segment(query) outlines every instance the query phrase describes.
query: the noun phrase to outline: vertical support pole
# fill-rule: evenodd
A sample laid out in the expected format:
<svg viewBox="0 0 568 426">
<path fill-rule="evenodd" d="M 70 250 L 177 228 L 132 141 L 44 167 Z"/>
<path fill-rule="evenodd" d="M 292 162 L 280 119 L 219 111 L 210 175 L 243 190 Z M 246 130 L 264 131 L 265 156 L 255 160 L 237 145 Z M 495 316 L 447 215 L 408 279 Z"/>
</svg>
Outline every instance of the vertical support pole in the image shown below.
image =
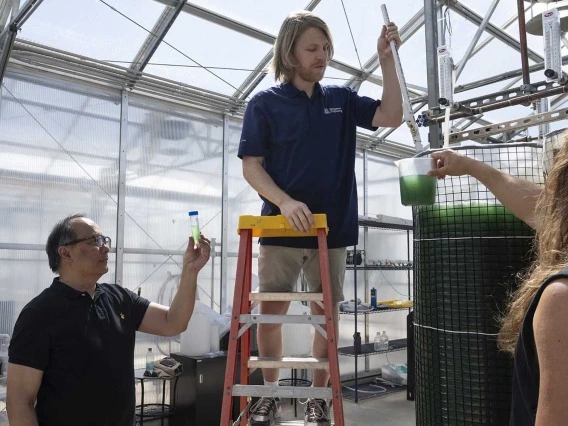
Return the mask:
<svg viewBox="0 0 568 426">
<path fill-rule="evenodd" d="M 363 211 L 364 215 L 367 215 L 369 210 L 368 203 L 368 184 L 369 180 L 368 171 L 368 154 L 366 149 L 363 154 L 363 163 L 364 199 Z M 368 296 L 369 298 L 369 273 L 371 272 L 364 268 L 364 292 L 365 296 L 363 300 L 367 301 Z M 369 316 L 364 314 L 364 342 L 369 343 Z M 363 248 L 365 259 L 368 251 L 368 227 L 363 227 Z M 369 371 L 370 367 L 370 361 L 369 356 L 365 356 L 365 372 Z M 356 252 L 353 257 L 354 264 L 357 261 Z M 363 266 L 365 263 L 364 259 Z"/>
<path fill-rule="evenodd" d="M 128 92 L 123 89 L 121 99 L 120 134 L 119 143 L 118 176 L 118 190 L 117 213 L 116 246 L 116 254 L 115 283 L 119 285 L 123 286 L 124 249 L 125 207 L 126 178 L 127 158 L 128 130 L 128 115 L 129 99 Z"/>
<path fill-rule="evenodd" d="M 525 13 L 524 4 L 523 0 L 517 0 L 518 21 L 519 25 L 519 38 L 521 50 L 522 73 L 523 77 L 523 84 L 521 88 L 523 93 L 531 93 L 533 89 L 530 82 L 530 78 L 528 58 L 527 37 L 526 28 Z"/>
<path fill-rule="evenodd" d="M 228 217 L 229 213 L 228 198 L 228 192 L 229 178 L 228 174 L 229 162 L 229 135 L 230 121 L 228 115 L 223 115 L 223 135 L 222 188 L 222 210 L 221 214 L 222 218 L 221 247 L 220 278 L 220 292 L 219 297 L 220 313 L 222 314 L 226 311 L 227 305 L 228 266 Z"/>
<path fill-rule="evenodd" d="M 217 244 L 216 242 L 216 238 L 211 238 L 210 246 L 211 248 L 211 253 L 210 258 L 211 262 L 211 273 L 210 296 L 210 308 L 215 310 L 215 291 L 216 285 L 215 278 L 216 259 L 217 255 L 216 248 Z M 222 314 L 222 311 L 218 312 Z"/>
<path fill-rule="evenodd" d="M 548 98 L 543 98 L 538 101 L 537 102 L 537 113 L 539 114 L 550 111 L 549 110 L 549 103 Z M 541 143 L 544 143 L 544 138 L 546 134 L 550 132 L 550 124 L 548 123 L 543 123 L 545 124 L 540 124 L 538 128 L 539 130 L 538 136 Z"/>
<path fill-rule="evenodd" d="M 438 105 L 439 93 L 438 71 L 437 50 L 438 31 L 437 14 L 437 0 L 424 0 L 424 10 L 425 40 L 428 92 L 428 107 L 432 108 Z M 442 147 L 441 132 L 441 128 L 440 124 L 436 123 L 429 126 L 429 138 L 430 148 L 438 148 Z"/>
</svg>

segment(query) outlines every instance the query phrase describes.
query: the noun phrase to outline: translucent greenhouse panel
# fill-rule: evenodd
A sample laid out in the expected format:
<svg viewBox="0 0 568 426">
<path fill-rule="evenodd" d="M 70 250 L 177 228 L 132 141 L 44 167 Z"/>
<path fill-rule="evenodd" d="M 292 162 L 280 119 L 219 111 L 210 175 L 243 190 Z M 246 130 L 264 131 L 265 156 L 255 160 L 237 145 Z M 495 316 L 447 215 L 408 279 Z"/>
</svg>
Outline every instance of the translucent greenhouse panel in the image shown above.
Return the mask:
<svg viewBox="0 0 568 426">
<path fill-rule="evenodd" d="M 271 45 L 215 24 L 185 13 L 180 13 L 164 40 L 172 46 L 161 43 L 151 60 L 151 64 L 147 66 L 146 72 L 208 90 L 228 95 L 232 95 L 270 49 Z"/>
<path fill-rule="evenodd" d="M 16 234 L 7 239 L 14 243 L 35 243 L 44 244 L 51 227 L 60 219 L 69 214 L 79 211 L 85 212 L 113 237 L 117 233 L 115 229 L 118 169 L 118 153 L 120 105 L 116 105 L 116 97 L 110 94 L 88 95 L 72 91 L 69 85 L 67 90 L 7 78 L 2 93 L 2 110 L 0 116 L 0 126 L 2 133 L 3 154 L 0 163 L 4 200 L 1 204 L 6 209 L 17 209 L 18 214 L 5 212 L 1 217 L 23 220 L 37 225 L 24 227 Z M 0 241 L 5 232 L 13 232 L 15 225 L 0 226 Z M 63 204 L 52 200 L 66 200 Z"/>
<path fill-rule="evenodd" d="M 381 214 L 409 219 L 413 216 L 411 208 L 403 206 L 400 201 L 399 180 L 398 171 L 392 159 L 388 159 L 371 153 L 368 157 L 368 210 L 369 214 Z"/>
<path fill-rule="evenodd" d="M 237 233 L 239 216 L 243 215 L 254 215 L 256 216 L 261 214 L 262 201 L 257 193 L 243 177 L 242 166 L 242 160 L 237 156 L 241 133 L 242 123 L 240 120 L 231 120 L 229 136 L 228 180 L 229 184 L 228 191 L 228 245 L 227 251 L 236 254 L 239 246 L 239 237 Z M 258 253 L 258 245 L 253 243 L 253 252 Z M 234 276 L 229 276 L 229 278 L 234 280 Z"/>
<path fill-rule="evenodd" d="M 19 37 L 27 40 L 96 59 L 123 62 L 123 66 L 128 67 L 164 9 L 163 5 L 151 0 L 106 0 L 109 6 L 99 0 L 85 0 L 72 2 L 64 0 L 52 0 L 43 2 L 25 23 L 22 27 Z"/>
<path fill-rule="evenodd" d="M 185 109 L 179 109 L 135 98 L 130 98 L 128 144 L 126 151 L 127 160 L 125 209 L 126 215 L 125 234 L 130 247 L 148 250 L 185 250 L 190 233 L 188 210 L 199 210 L 201 232 L 209 238 L 216 238 L 220 243 L 221 233 L 222 157 L 223 131 L 221 116 Z"/>
<path fill-rule="evenodd" d="M 0 274 L 0 333 L 10 333 L 15 319 L 24 305 L 51 284 L 54 274 L 50 271 L 44 249 L 47 238 L 56 222 L 72 213 L 83 212 L 99 224 L 104 233 L 114 239 L 116 235 L 119 120 L 120 107 L 112 94 L 101 92 L 87 95 L 74 90 L 74 85 L 65 84 L 65 89 L 46 85 L 46 81 L 38 82 L 17 80 L 10 76 L 3 81 L 0 120 L 2 154 L 0 158 L 0 245 L 3 263 Z M 109 271 L 101 280 L 114 283 L 114 254 L 110 253 Z"/>
</svg>

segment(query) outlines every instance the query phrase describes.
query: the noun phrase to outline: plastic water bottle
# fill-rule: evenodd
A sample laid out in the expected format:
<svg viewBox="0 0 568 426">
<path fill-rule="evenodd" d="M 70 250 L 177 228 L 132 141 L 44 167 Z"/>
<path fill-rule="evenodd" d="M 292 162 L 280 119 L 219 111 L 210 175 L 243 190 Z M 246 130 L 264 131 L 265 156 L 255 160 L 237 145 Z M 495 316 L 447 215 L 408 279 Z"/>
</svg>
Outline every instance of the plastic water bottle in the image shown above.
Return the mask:
<svg viewBox="0 0 568 426">
<path fill-rule="evenodd" d="M 377 297 L 376 288 L 372 288 L 371 291 L 371 306 L 374 308 L 378 307 L 377 306 Z"/>
<path fill-rule="evenodd" d="M 191 229 L 194 241 L 196 247 L 199 243 L 200 231 L 198 215 L 198 211 L 190 211 L 189 213 Z"/>
<path fill-rule="evenodd" d="M 360 332 L 356 332 L 353 336 L 354 340 L 354 353 L 356 354 L 360 354 L 361 352 L 362 347 L 361 346 L 361 339 Z"/>
<path fill-rule="evenodd" d="M 381 349 L 381 341 L 380 334 L 381 333 L 377 332 L 374 341 L 374 350 L 376 351 L 380 351 Z"/>
<path fill-rule="evenodd" d="M 380 344 L 381 350 L 383 350 L 387 351 L 388 349 L 389 343 L 389 339 L 385 331 L 384 330 L 380 336 Z"/>
<path fill-rule="evenodd" d="M 152 373 L 154 369 L 154 358 L 152 350 L 152 348 L 148 348 L 148 350 L 146 354 L 146 371 L 150 373 Z"/>
</svg>

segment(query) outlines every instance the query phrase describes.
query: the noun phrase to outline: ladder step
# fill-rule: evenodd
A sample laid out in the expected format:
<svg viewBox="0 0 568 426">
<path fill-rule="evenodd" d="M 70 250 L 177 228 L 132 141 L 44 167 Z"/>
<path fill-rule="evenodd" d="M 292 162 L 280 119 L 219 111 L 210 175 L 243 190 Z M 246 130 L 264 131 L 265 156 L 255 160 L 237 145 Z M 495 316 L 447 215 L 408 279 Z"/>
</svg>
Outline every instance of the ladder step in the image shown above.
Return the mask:
<svg viewBox="0 0 568 426">
<path fill-rule="evenodd" d="M 232 393 L 233 396 L 242 396 L 261 397 L 265 396 L 287 398 L 307 398 L 332 399 L 332 389 L 328 387 L 307 387 L 285 386 L 274 386 L 252 385 L 234 385 Z"/>
<path fill-rule="evenodd" d="M 248 368 L 278 368 L 301 369 L 329 369 L 329 363 L 327 358 L 299 357 L 259 357 L 251 356 L 248 362 Z"/>
<path fill-rule="evenodd" d="M 251 292 L 249 296 L 249 301 L 300 301 L 304 302 L 311 301 L 323 301 L 323 293 L 300 292 L 274 293 L 268 293 L 270 292 L 263 293 L 255 292 Z"/>
<path fill-rule="evenodd" d="M 246 324 L 247 323 L 259 323 L 282 324 L 286 323 L 301 324 L 324 324 L 326 323 L 324 315 L 281 315 L 259 314 L 240 314 L 240 323 Z"/>
</svg>

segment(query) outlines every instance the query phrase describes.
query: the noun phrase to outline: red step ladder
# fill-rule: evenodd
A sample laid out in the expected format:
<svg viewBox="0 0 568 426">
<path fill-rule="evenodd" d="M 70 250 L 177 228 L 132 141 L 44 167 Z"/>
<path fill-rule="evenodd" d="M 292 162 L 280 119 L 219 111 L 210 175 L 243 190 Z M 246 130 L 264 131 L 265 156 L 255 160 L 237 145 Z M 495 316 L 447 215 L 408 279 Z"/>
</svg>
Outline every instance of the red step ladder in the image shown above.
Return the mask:
<svg viewBox="0 0 568 426">
<path fill-rule="evenodd" d="M 316 398 L 331 399 L 335 426 L 344 426 L 344 420 L 337 350 L 337 334 L 333 319 L 333 307 L 326 236 L 328 228 L 325 214 L 314 214 L 315 225 L 308 234 L 295 231 L 283 216 L 240 216 L 238 230 L 240 238 L 236 279 L 233 304 L 220 426 L 245 426 L 248 418 L 248 410 L 247 397 Z M 252 237 L 303 237 L 317 235 L 322 283 L 322 293 L 299 292 L 295 293 L 251 293 Z M 328 359 L 286 357 L 278 358 L 250 357 L 250 326 L 255 323 L 282 323 L 311 324 L 327 339 Z M 319 369 L 329 369 L 331 387 L 310 387 L 249 385 L 249 371 L 258 368 Z M 323 301 L 324 315 L 270 315 L 250 314 L 260 301 L 311 301 L 319 304 Z M 240 397 L 240 414 L 236 421 L 231 418 L 233 406 L 233 397 Z M 240 348 L 240 381 L 235 384 L 239 346 Z"/>
</svg>

